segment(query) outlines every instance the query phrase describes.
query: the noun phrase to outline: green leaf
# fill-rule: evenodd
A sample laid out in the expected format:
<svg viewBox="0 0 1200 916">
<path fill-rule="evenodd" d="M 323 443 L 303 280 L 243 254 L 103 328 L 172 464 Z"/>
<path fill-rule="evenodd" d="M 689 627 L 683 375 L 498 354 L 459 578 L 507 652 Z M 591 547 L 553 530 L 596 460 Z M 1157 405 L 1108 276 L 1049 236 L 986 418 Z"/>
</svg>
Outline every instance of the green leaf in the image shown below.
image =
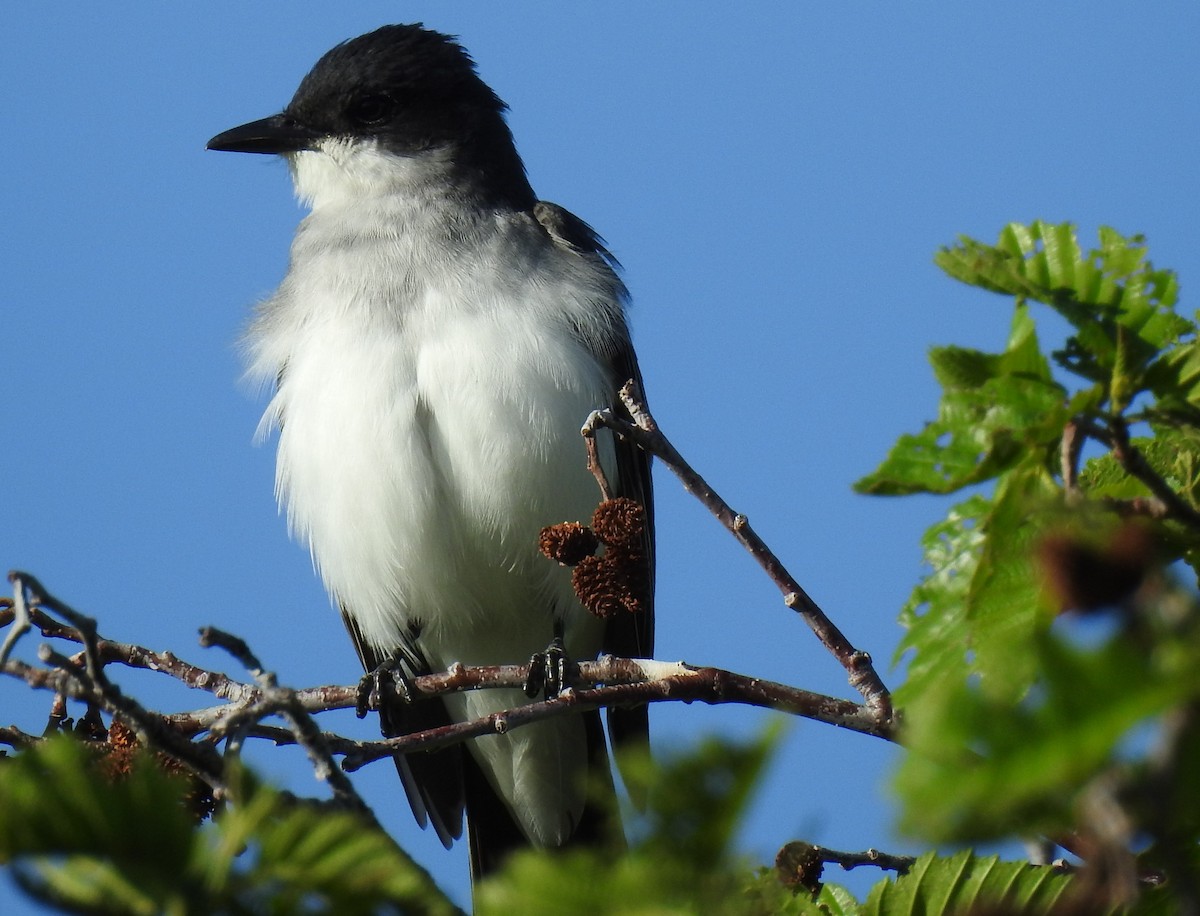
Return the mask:
<svg viewBox="0 0 1200 916">
<path fill-rule="evenodd" d="M 386 835 L 354 814 L 291 801 L 245 777 L 233 802 L 212 825 L 200 830 L 184 803 L 189 781 L 163 772 L 149 757 L 136 763 L 129 775 L 113 780 L 96 765 L 97 751 L 67 736 L 49 740 L 0 762 L 0 860 L 12 864 L 21 886 L 40 899 L 63 908 L 132 913 L 171 913 L 253 911 L 306 912 L 318 901 L 332 913 L 372 913 L 390 905 L 411 913 L 448 914 L 459 912 L 421 870 Z"/>
<path fill-rule="evenodd" d="M 988 380 L 977 389 L 949 389 L 942 398 L 937 419 L 919 434 L 902 436 L 878 469 L 855 484 L 856 492 L 880 495 L 901 495 L 919 492 L 949 493 L 993 478 L 1017 465 L 1032 449 L 1042 452 L 1053 448 L 1065 420 L 1063 413 L 1064 391 L 1056 384 L 1012 375 Z"/>
<path fill-rule="evenodd" d="M 1052 382 L 1052 374 L 1049 362 L 1042 352 L 1035 326 L 1029 307 L 1019 300 L 1015 309 L 1005 350 L 1000 357 L 1000 369 L 1002 374 L 1024 376 L 1047 382 Z"/>
<path fill-rule="evenodd" d="M 938 382 L 946 389 L 977 389 L 990 379 L 1000 374 L 1001 356 L 994 354 L 988 354 L 981 351 L 954 346 L 932 347 L 929 353 L 929 359 Z"/>
<path fill-rule="evenodd" d="M 781 731 L 774 727 L 750 745 L 709 738 L 688 753 L 671 755 L 662 763 L 643 757 L 626 760 L 621 769 L 642 784 L 648 801 L 647 811 L 633 827 L 633 841 L 627 854 L 614 857 L 609 851 L 583 848 L 552 852 L 527 849 L 514 854 L 499 873 L 482 882 L 475 893 L 477 913 L 559 916 L 564 913 L 679 914 L 700 912 L 736 916 L 743 914 L 810 913 L 803 898 L 797 898 L 772 877 L 746 881 L 747 866 L 734 854 L 733 839 L 746 807 Z"/>
<path fill-rule="evenodd" d="M 905 707 L 924 698 L 932 688 L 949 683 L 964 685 L 970 675 L 981 675 L 988 691 L 1011 698 L 1018 696 L 1034 675 L 1028 645 L 1049 619 L 1038 574 L 1031 561 L 1031 550 L 1046 524 L 1030 522 L 1058 502 L 1059 491 L 1045 471 L 1035 466 L 1016 470 L 1003 477 L 993 500 L 978 495 L 952 508 L 944 521 L 932 525 L 922 539 L 925 561 L 931 571 L 917 586 L 901 612 L 900 623 L 906 630 L 896 657 L 910 656 L 906 681 L 895 691 L 896 704 Z"/>
<path fill-rule="evenodd" d="M 104 774 L 99 753 L 70 736 L 52 738 L 11 758 L 0 760 L 0 861 L 7 862 L 22 856 L 90 854 L 101 850 L 115 860 L 153 872 L 169 873 L 183 869 L 187 862 L 195 835 L 194 820 L 183 803 L 190 784 L 185 779 L 168 775 L 148 761 L 142 761 L 129 778 L 110 778 Z M 142 829 L 140 818 L 144 811 L 155 811 L 153 835 Z"/>
<path fill-rule="evenodd" d="M 1200 506 L 1200 429 L 1189 425 L 1169 425 L 1154 423 L 1152 437 L 1136 437 L 1130 444 L 1139 451 L 1153 471 L 1176 493 L 1193 506 Z M 1090 459 L 1084 466 L 1079 476 L 1080 488 L 1091 501 L 1111 500 L 1126 501 L 1149 498 L 1152 494 L 1146 484 L 1129 474 L 1110 453 Z M 1195 570 L 1200 571 L 1200 531 L 1187 524 L 1165 520 L 1155 533 L 1158 558 L 1166 564 L 1183 558 Z"/>
<path fill-rule="evenodd" d="M 1097 645 L 1075 638 L 1082 621 L 1072 617 L 1061 618 L 1056 628 L 1028 642 L 1027 650 L 1036 675 L 1032 689 L 1018 700 L 989 693 L 976 683 L 948 682 L 935 686 L 905 709 L 904 743 L 910 750 L 895 778 L 902 801 L 904 830 L 935 841 L 968 841 L 1041 833 L 1052 835 L 1075 826 L 1080 796 L 1094 779 L 1133 753 L 1147 754 L 1145 739 L 1130 747 L 1128 737 L 1143 732 L 1148 724 L 1200 699 L 1200 617 L 1191 595 L 1177 588 L 1174 594 L 1158 590 L 1153 605 L 1146 605 Z M 1200 810 L 1186 810 L 1187 799 L 1200 805 L 1200 793 L 1181 794 L 1171 817 L 1200 824 Z"/>
<path fill-rule="evenodd" d="M 895 692 L 895 702 L 903 707 L 939 683 L 964 682 L 969 671 L 967 656 L 970 643 L 967 622 L 967 594 L 977 570 L 984 539 L 982 523 L 991 510 L 991 501 L 978 494 L 951 509 L 944 520 L 931 526 L 922 538 L 924 561 L 931 571 L 916 587 L 900 614 L 900 622 L 906 631 L 898 647 L 895 660 L 911 654 L 906 679 Z"/>
<path fill-rule="evenodd" d="M 408 914 L 456 914 L 460 912 L 437 887 L 427 873 L 385 833 L 356 814 L 316 804 L 288 804 L 274 791 L 260 785 L 249 792 L 248 804 L 233 805 L 218 822 L 221 835 L 213 846 L 219 847 L 217 861 L 226 863 L 229 837 L 247 838 L 249 844 L 216 883 L 222 899 L 236 900 L 240 905 L 281 907 L 286 912 L 310 911 L 317 902 L 327 911 L 347 914 L 374 913 L 385 907 L 398 907 Z"/>
<path fill-rule="evenodd" d="M 1008 470 L 1031 450 L 1053 454 L 1066 419 L 1064 390 L 1052 379 L 1048 362 L 1040 351 L 1035 330 L 1026 308 L 1017 307 L 1006 350 L 1001 355 L 954 347 L 935 348 L 929 355 L 936 375 L 945 389 L 936 419 L 919 434 L 902 436 L 878 469 L 855 484 L 856 492 L 880 495 L 903 495 L 918 492 L 949 493 L 993 478 Z"/>
<path fill-rule="evenodd" d="M 988 290 L 1046 303 L 1061 313 L 1077 330 L 1055 358 L 1067 369 L 1106 386 L 1115 410 L 1123 410 L 1137 394 L 1149 387 L 1148 367 L 1162 349 L 1195 332 L 1196 325 L 1174 312 L 1179 288 L 1173 272 L 1156 270 L 1146 259 L 1146 249 L 1142 237 L 1126 238 L 1107 226 L 1099 230 L 1100 246 L 1085 255 L 1079 245 L 1073 225 L 1036 222 L 1029 225 L 1011 224 L 1002 231 L 995 247 L 962 237 L 956 246 L 941 249 L 934 261 L 954 279 Z"/>
<path fill-rule="evenodd" d="M 1033 564 L 1033 549 L 1045 532 L 1049 514 L 1047 510 L 1058 505 L 1061 492 L 1044 468 L 1032 463 L 1010 473 L 999 483 L 989 514 L 983 523 L 984 533 L 981 556 L 966 597 L 966 610 L 970 644 L 975 651 L 975 670 L 981 674 L 983 688 L 994 696 L 1015 700 L 1026 689 L 1034 675 L 1034 663 L 1029 649 L 1032 640 L 1052 619 L 1043 592 L 1041 579 Z"/>
<path fill-rule="evenodd" d="M 1194 340 L 1179 345 L 1165 351 L 1147 367 L 1146 384 L 1155 396 L 1154 410 L 1169 415 L 1176 415 L 1192 425 L 1200 425 L 1200 342 Z"/>
<path fill-rule="evenodd" d="M 998 856 L 980 857 L 966 851 L 948 857 L 939 857 L 934 852 L 921 856 L 907 874 L 875 885 L 861 911 L 862 916 L 908 916 L 975 911 L 1020 913 L 1024 916 L 1051 915 L 1057 903 L 1065 901 L 1072 888 L 1073 878 L 1049 866 L 1033 866 L 1026 863 L 1000 861 Z"/>
</svg>

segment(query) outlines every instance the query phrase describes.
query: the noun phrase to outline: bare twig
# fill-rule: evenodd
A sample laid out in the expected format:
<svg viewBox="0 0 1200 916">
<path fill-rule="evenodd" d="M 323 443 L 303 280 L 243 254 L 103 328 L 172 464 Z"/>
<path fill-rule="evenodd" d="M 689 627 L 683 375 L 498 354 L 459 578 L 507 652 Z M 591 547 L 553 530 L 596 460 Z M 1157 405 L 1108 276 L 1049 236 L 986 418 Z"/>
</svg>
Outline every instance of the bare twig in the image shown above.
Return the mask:
<svg viewBox="0 0 1200 916">
<path fill-rule="evenodd" d="M 95 619 L 78 612 L 49 593 L 35 577 L 28 573 L 17 571 L 10 571 L 8 579 L 14 586 L 14 602 L 20 601 L 15 597 L 28 591 L 31 604 L 39 605 L 52 611 L 65 619 L 76 629 L 83 647 L 88 676 L 98 685 L 107 685 L 107 679 L 103 671 L 103 666 L 97 646 L 98 637 Z"/>
<path fill-rule="evenodd" d="M 848 871 L 858 867 L 868 866 L 903 874 L 907 873 L 916 860 L 915 857 L 885 853 L 873 848 L 860 852 L 850 852 L 835 850 L 813 844 L 806 844 L 819 862 L 839 865 L 844 870 Z"/>
<path fill-rule="evenodd" d="M 216 789 L 224 792 L 223 763 L 212 744 L 231 733 L 302 746 L 339 801 L 370 814 L 343 773 L 377 759 L 454 743 L 485 734 L 501 733 L 533 722 L 605 706 L 633 706 L 670 701 L 747 704 L 777 710 L 893 741 L 894 723 L 869 706 L 715 668 L 650 660 L 607 657 L 574 665 L 567 688 L 558 697 L 467 722 L 396 738 L 363 743 L 319 729 L 311 714 L 356 706 L 358 686 L 326 686 L 302 690 L 282 688 L 241 639 L 212 629 L 205 631 L 204 642 L 228 649 L 256 675 L 253 685 L 186 663 L 171 655 L 100 638 L 82 615 L 72 612 L 73 627 L 63 625 L 37 607 L 26 607 L 27 620 L 51 637 L 83 645 L 83 659 L 71 659 L 43 645 L 38 655 L 52 668 L 39 668 L 11 658 L 0 671 L 60 696 L 82 700 L 126 721 L 144 744 L 179 760 Z M 153 670 L 229 701 L 217 706 L 170 716 L 149 712 L 106 679 L 98 682 L 90 673 L 112 663 Z M 445 672 L 416 678 L 411 685 L 418 700 L 464 690 L 523 687 L 529 677 L 528 665 L 465 667 L 457 664 Z M 0 612 L 0 625 L 15 621 L 17 610 L 15 606 Z M 284 717 L 287 729 L 262 724 L 272 714 Z M 30 591 L 45 599 L 46 591 L 38 586 Z M 346 756 L 341 768 L 333 761 L 336 755 Z M 65 707 L 56 701 L 55 709 L 65 717 Z M 13 731 L 10 743 L 24 740 Z"/>
<path fill-rule="evenodd" d="M 1065 425 L 1060 447 L 1061 467 L 1064 488 L 1068 499 L 1076 499 L 1079 495 L 1078 478 L 1078 467 L 1083 444 L 1086 437 L 1081 429 L 1079 420 L 1074 418 Z"/>
<path fill-rule="evenodd" d="M 96 643 L 96 651 L 103 664 L 118 663 L 130 668 L 150 670 L 165 674 L 179 681 L 189 688 L 206 691 L 222 699 L 233 701 L 245 701 L 253 688 L 220 672 L 204 668 L 185 661 L 169 651 L 155 651 L 139 645 L 99 637 Z M 76 628 L 65 626 L 37 607 L 28 607 L 29 620 L 44 637 L 61 639 L 80 644 L 85 640 Z M 0 609 L 0 628 L 13 622 L 14 614 L 13 609 Z"/>
<path fill-rule="evenodd" d="M 560 705 L 572 705 L 577 710 L 581 691 L 602 683 L 606 692 L 587 694 L 600 700 L 596 705 L 618 705 L 650 701 L 698 701 L 710 703 L 739 703 L 769 708 L 869 735 L 894 740 L 892 729 L 859 704 L 711 667 L 606 656 L 597 661 L 577 663 L 577 675 L 570 680 L 577 697 L 562 704 L 552 705 L 501 725 L 505 729 L 561 714 Z M 447 671 L 415 678 L 411 684 L 415 697 L 426 699 L 464 690 L 523 687 L 528 677 L 528 665 L 465 667 L 457 664 Z M 226 720 L 237 716 L 239 725 L 254 721 L 270 713 L 257 705 L 247 704 L 231 712 L 229 705 L 165 717 L 187 735 L 232 727 Z M 329 686 L 295 691 L 296 701 L 309 713 L 354 707 L 358 688 Z M 494 730 L 495 720 L 482 719 L 466 725 L 471 734 L 439 733 L 436 739 L 440 744 L 463 740 L 482 729 L 482 734 Z M 423 732 L 393 740 L 419 746 L 431 739 Z M 252 703 L 263 702 L 257 696 Z"/>
<path fill-rule="evenodd" d="M 218 647 L 230 654 L 258 681 L 265 686 L 273 686 L 275 682 L 274 675 L 266 671 L 262 664 L 243 639 L 212 626 L 199 629 L 199 644 L 204 647 Z"/>
<path fill-rule="evenodd" d="M 0 727 L 0 744 L 6 745 L 15 748 L 24 748 L 37 744 L 41 739 L 37 736 L 25 732 L 15 726 L 8 726 L 6 727 Z"/>
<path fill-rule="evenodd" d="M 256 720 L 277 713 L 283 717 L 296 741 L 304 749 L 312 764 L 317 778 L 328 784 L 337 802 L 367 817 L 378 827 L 378 822 L 372 810 L 361 797 L 343 770 L 334 762 L 328 740 L 298 698 L 296 690 L 279 686 L 277 676 L 265 668 L 244 640 L 214 627 L 205 627 L 200 630 L 201 645 L 217 646 L 232 654 L 253 676 L 264 696 L 256 711 Z"/>
<path fill-rule="evenodd" d="M 31 629 L 31 622 L 24 584 L 15 573 L 9 573 L 9 581 L 14 587 L 14 597 L 9 607 L 5 609 L 5 614 L 12 617 L 13 627 L 7 635 L 0 649 L 0 668 L 4 667 L 8 660 L 14 647 L 22 636 Z"/>
<path fill-rule="evenodd" d="M 87 669 L 81 670 L 73 661 L 43 645 L 38 654 L 41 661 L 55 666 L 60 673 L 74 683 L 76 689 L 71 692 L 78 697 L 122 718 L 134 730 L 142 744 L 168 754 L 200 776 L 216 790 L 223 790 L 224 784 L 219 757 L 208 747 L 195 743 L 168 726 L 162 715 L 148 711 L 136 701 L 126 696 L 113 684 L 105 679 L 102 683 L 94 680 Z"/>
<path fill-rule="evenodd" d="M 817 851 L 823 861 L 839 865 L 846 871 L 862 866 L 870 866 L 903 874 L 907 873 L 915 861 L 915 857 L 884 853 L 872 848 L 859 853 L 838 851 L 818 846 Z"/>
<path fill-rule="evenodd" d="M 601 493 L 601 498 L 606 501 L 611 500 L 614 496 L 611 486 L 600 462 L 595 431 L 598 425 L 602 425 L 597 420 L 600 412 L 594 412 L 586 420 L 581 430 L 585 443 L 588 459 L 587 467 L 596 480 Z"/>
<path fill-rule="evenodd" d="M 895 739 L 891 723 L 882 721 L 864 705 L 718 669 L 643 660 L 606 657 L 595 663 L 581 663 L 579 680 L 603 682 L 604 686 L 571 688 L 554 699 L 537 702 L 476 719 L 395 738 L 367 742 L 353 741 L 332 746 L 348 755 L 342 765 L 351 771 L 379 758 L 420 750 L 429 750 L 489 734 L 502 734 L 534 722 L 603 707 L 632 706 L 668 701 L 701 702 L 713 705 L 735 703 L 773 709 L 827 723 L 872 736 Z M 483 673 L 490 686 L 520 686 L 528 675 L 527 666 L 505 666 L 493 669 L 463 669 L 432 677 L 457 679 L 456 690 L 473 670 Z M 414 683 L 423 695 L 428 690 L 428 678 L 418 678 Z"/>
<path fill-rule="evenodd" d="M 916 860 L 912 857 L 886 854 L 874 849 L 869 849 L 863 852 L 846 852 L 829 849 L 801 840 L 787 842 L 777 853 L 774 862 L 777 879 L 796 893 L 802 889 L 814 895 L 821 890 L 825 864 L 837 864 L 847 871 L 857 867 L 870 866 L 906 874 Z"/>
<path fill-rule="evenodd" d="M 1093 438 L 1109 447 L 1115 459 L 1128 474 L 1142 482 L 1151 492 L 1157 502 L 1145 500 L 1128 502 L 1131 512 L 1158 518 L 1169 518 L 1187 525 L 1192 528 L 1200 529 L 1200 513 L 1171 487 L 1153 468 L 1142 453 L 1131 441 L 1127 423 L 1123 417 L 1113 416 L 1108 418 L 1107 426 L 1084 420 L 1075 420 L 1079 428 Z"/>
<path fill-rule="evenodd" d="M 585 436 L 602 426 L 631 441 L 666 464 L 681 481 L 685 489 L 697 498 L 734 536 L 747 550 L 782 592 L 786 605 L 800 614 L 820 640 L 848 672 L 850 684 L 863 695 L 868 709 L 882 722 L 891 721 L 893 714 L 890 693 L 875 670 L 870 655 L 854 647 L 794 578 L 751 526 L 745 516 L 735 512 L 689 464 L 662 433 L 641 398 L 635 382 L 631 379 L 621 388 L 620 397 L 633 422 L 619 418 L 612 409 L 593 412 L 584 427 Z"/>
</svg>

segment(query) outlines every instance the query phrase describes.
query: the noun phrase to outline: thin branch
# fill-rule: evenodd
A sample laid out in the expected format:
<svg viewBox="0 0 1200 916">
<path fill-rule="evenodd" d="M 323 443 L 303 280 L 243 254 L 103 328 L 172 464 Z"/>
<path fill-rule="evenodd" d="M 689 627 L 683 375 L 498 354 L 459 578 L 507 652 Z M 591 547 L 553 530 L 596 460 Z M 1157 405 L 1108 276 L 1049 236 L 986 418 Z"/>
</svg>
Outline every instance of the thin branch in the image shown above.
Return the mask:
<svg viewBox="0 0 1200 916">
<path fill-rule="evenodd" d="M 199 629 L 199 641 L 201 646 L 206 648 L 213 647 L 221 648 L 235 658 L 261 686 L 275 686 L 275 676 L 268 672 L 243 639 L 212 626 Z"/>
<path fill-rule="evenodd" d="M 1114 416 L 1109 418 L 1107 427 L 1091 422 L 1079 421 L 1079 425 L 1086 433 L 1109 447 L 1115 459 L 1126 473 L 1142 482 L 1151 492 L 1160 505 L 1153 503 L 1143 503 L 1138 514 L 1147 514 L 1153 517 L 1168 517 L 1196 529 L 1200 529 L 1200 513 L 1177 493 L 1153 468 L 1142 453 L 1131 441 L 1127 423 L 1123 417 Z"/>
<path fill-rule="evenodd" d="M 104 673 L 97 646 L 97 635 L 96 620 L 78 612 L 49 593 L 35 577 L 28 573 L 13 570 L 7 575 L 14 588 L 14 602 L 19 602 L 18 594 L 23 596 L 27 590 L 31 603 L 47 608 L 67 620 L 77 631 L 83 646 L 88 676 L 98 685 L 107 686 L 107 679 Z"/>
<path fill-rule="evenodd" d="M 580 662 L 570 684 L 577 695 L 584 689 L 604 689 L 599 706 L 644 703 L 642 697 L 650 694 L 655 702 L 675 700 L 687 702 L 738 703 L 768 708 L 888 740 L 896 740 L 891 726 L 881 722 L 860 704 L 712 667 L 699 667 L 686 664 L 605 656 L 594 662 Z M 411 684 L 415 696 L 423 700 L 465 690 L 523 687 L 528 677 L 528 665 L 465 667 L 457 664 L 447 671 L 415 678 Z M 248 704 L 231 711 L 228 705 L 166 716 L 166 720 L 185 734 L 197 734 L 203 731 L 223 731 L 270 714 L 256 705 L 262 698 L 255 695 Z M 296 701 L 309 712 L 354 708 L 357 688 L 328 686 L 295 691 Z M 468 725 L 468 730 L 496 731 L 486 717 Z M 529 721 L 561 714 L 557 705 L 551 705 L 543 712 L 534 712 Z M 425 732 L 393 740 L 423 746 Z M 507 729 L 526 723 L 523 719 L 500 726 Z M 579 704 L 577 698 L 559 705 Z M 225 721 L 236 716 L 236 724 Z"/>
<path fill-rule="evenodd" d="M 907 873 L 916 860 L 915 857 L 884 853 L 873 848 L 860 852 L 844 852 L 818 846 L 814 847 L 822 861 L 839 865 L 846 871 L 863 866 L 870 866 L 903 874 Z"/>
<path fill-rule="evenodd" d="M 609 656 L 572 666 L 567 689 L 555 698 L 473 720 L 394 739 L 360 742 L 318 729 L 312 713 L 356 707 L 358 686 L 326 686 L 302 690 L 282 688 L 241 639 L 212 629 L 204 631 L 204 642 L 228 649 L 254 673 L 257 684 L 247 684 L 181 661 L 176 656 L 99 638 L 94 622 L 71 610 L 72 628 L 61 624 L 37 607 L 26 607 L 27 619 L 49 636 L 84 646 L 81 659 L 71 659 L 43 644 L 38 655 L 53 668 L 39 668 L 11 658 L 0 672 L 62 697 L 77 698 L 126 721 L 145 745 L 160 750 L 192 769 L 218 791 L 224 791 L 223 763 L 213 744 L 230 733 L 304 746 L 318 773 L 342 802 L 370 814 L 343 773 L 377 759 L 460 742 L 480 735 L 500 733 L 538 721 L 604 706 L 635 706 L 668 701 L 745 704 L 773 709 L 894 741 L 894 721 L 880 716 L 877 708 L 715 668 Z M 93 679 L 91 672 L 114 663 L 158 672 L 229 701 L 218 706 L 174 715 L 154 714 L 126 696 L 110 681 Z M 444 672 L 416 678 L 411 685 L 418 700 L 465 690 L 522 687 L 529 677 L 528 665 L 467 667 L 456 664 Z M 17 576 L 22 586 L 57 611 L 64 607 L 30 577 Z M 0 609 L 0 625 L 17 620 L 16 602 L 7 610 Z M 287 730 L 262 724 L 262 719 L 279 714 L 288 724 Z M 65 706 L 56 699 L 55 710 L 65 716 Z M 341 768 L 334 762 L 335 755 L 346 756 Z M 15 731 L 6 737 L 21 741 Z"/>
<path fill-rule="evenodd" d="M 0 727 L 0 744 L 19 749 L 29 747 L 38 744 L 42 739 L 37 736 L 27 733 L 15 726 Z"/>
<path fill-rule="evenodd" d="M 635 382 L 631 379 L 621 388 L 620 397 L 632 419 L 632 423 L 618 417 L 611 409 L 593 412 L 584 428 L 585 433 L 602 426 L 631 441 L 666 464 L 681 481 L 685 489 L 699 500 L 734 536 L 753 557 L 781 591 L 786 605 L 800 614 L 818 638 L 848 672 L 850 684 L 863 695 L 869 710 L 882 721 L 891 721 L 893 714 L 890 693 L 874 668 L 870 655 L 855 648 L 800 585 L 750 525 L 746 516 L 735 512 L 688 463 L 663 434 L 641 398 Z"/>
<path fill-rule="evenodd" d="M 9 573 L 9 581 L 14 585 L 14 597 L 8 608 L 4 609 L 5 616 L 11 616 L 13 627 L 7 635 L 0 649 L 0 668 L 4 667 L 10 657 L 12 651 L 21 637 L 31 629 L 31 620 L 24 586 L 20 580 L 14 578 L 14 573 Z"/>
<path fill-rule="evenodd" d="M 1086 436 L 1081 428 L 1079 419 L 1073 418 L 1065 424 L 1060 449 L 1061 471 L 1064 488 L 1068 499 L 1077 499 L 1080 495 L 1078 483 L 1078 467 L 1082 449 Z"/>
<path fill-rule="evenodd" d="M 595 433 L 597 426 L 601 424 L 597 420 L 600 412 L 593 412 L 586 420 L 581 430 L 581 434 L 584 438 L 585 445 L 588 458 L 587 467 L 596 480 L 603 500 L 607 501 L 613 499 L 614 494 L 609 481 L 600 461 Z"/>
<path fill-rule="evenodd" d="M 668 701 L 703 702 L 712 705 L 735 703 L 772 709 L 823 722 L 868 735 L 895 740 L 891 721 L 881 721 L 868 706 L 718 669 L 606 656 L 595 663 L 580 663 L 579 679 L 603 681 L 604 687 L 572 687 L 553 699 L 532 703 L 468 721 L 394 738 L 372 741 L 330 742 L 335 751 L 347 754 L 342 766 L 351 771 L 380 758 L 421 750 L 430 750 L 490 734 L 504 734 L 516 728 L 555 717 L 603 707 L 632 706 Z M 479 671 L 491 686 L 520 686 L 527 675 L 527 666 L 504 666 L 492 669 L 463 669 L 434 677 L 458 681 L 445 686 L 462 689 L 462 680 Z M 413 683 L 423 695 L 429 690 L 428 678 L 418 678 Z"/>
<path fill-rule="evenodd" d="M 221 672 L 201 667 L 183 660 L 170 651 L 155 651 L 142 646 L 99 637 L 96 642 L 96 651 L 103 664 L 118 663 L 130 668 L 148 670 L 165 674 L 179 681 L 189 688 L 206 691 L 220 698 L 235 701 L 245 701 L 254 688 Z M 61 639 L 80 644 L 85 640 L 76 628 L 63 625 L 37 607 L 28 607 L 29 620 L 44 637 Z M 10 609 L 0 609 L 0 628 L 13 622 L 14 612 Z"/>
<path fill-rule="evenodd" d="M 803 890 L 814 896 L 821 890 L 825 864 L 837 864 L 846 871 L 863 866 L 870 866 L 903 874 L 908 872 L 916 860 L 912 857 L 886 854 L 874 849 L 869 849 L 863 852 L 845 852 L 826 848 L 801 840 L 787 842 L 776 854 L 774 864 L 777 878 L 785 886 L 797 893 Z"/>
<path fill-rule="evenodd" d="M 75 689 L 72 693 L 114 715 L 120 716 L 137 734 L 143 745 L 162 751 L 192 770 L 218 791 L 225 788 L 220 759 L 211 749 L 195 743 L 168 726 L 162 715 L 147 710 L 106 679 L 101 683 L 92 678 L 89 670 L 79 668 L 73 661 L 43 645 L 38 653 L 40 660 L 55 667 L 64 676 L 74 683 Z"/>
<path fill-rule="evenodd" d="M 277 713 L 283 717 L 296 741 L 306 752 L 318 779 L 328 784 L 337 802 L 365 816 L 376 826 L 380 826 L 372 810 L 361 797 L 344 771 L 335 762 L 327 739 L 312 717 L 299 701 L 295 690 L 279 686 L 277 676 L 265 668 L 244 640 L 214 627 L 205 627 L 200 630 L 201 645 L 220 647 L 234 656 L 253 676 L 264 694 L 258 719 Z"/>
</svg>

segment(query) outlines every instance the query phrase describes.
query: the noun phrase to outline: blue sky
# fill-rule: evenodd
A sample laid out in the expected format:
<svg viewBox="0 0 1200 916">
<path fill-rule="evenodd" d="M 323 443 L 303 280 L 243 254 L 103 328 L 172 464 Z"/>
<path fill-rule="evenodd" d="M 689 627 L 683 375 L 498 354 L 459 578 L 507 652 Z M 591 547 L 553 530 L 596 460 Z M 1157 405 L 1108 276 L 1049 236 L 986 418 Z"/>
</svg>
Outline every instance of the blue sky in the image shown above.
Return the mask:
<svg viewBox="0 0 1200 916">
<path fill-rule="evenodd" d="M 932 251 L 964 232 L 990 241 L 1008 220 L 1077 220 L 1086 243 L 1101 224 L 1148 235 L 1154 262 L 1181 272 L 1184 308 L 1200 265 L 1199 7 L 1194 4 L 868 4 L 558 3 L 144 4 L 73 9 L 22 3 L 7 11 L 0 41 L 5 139 L 0 152 L 0 313 L 4 344 L 1 565 L 32 570 L 58 595 L 99 618 L 103 634 L 223 665 L 194 644 L 196 628 L 211 623 L 243 635 L 286 684 L 351 683 L 358 664 L 301 548 L 289 542 L 272 500 L 273 448 L 251 444 L 263 400 L 240 384 L 236 341 L 252 304 L 278 283 L 299 212 L 280 162 L 205 152 L 204 141 L 222 129 L 278 111 L 312 63 L 334 43 L 390 21 L 419 21 L 462 37 L 486 79 L 512 107 L 511 123 L 536 191 L 592 222 L 625 265 L 637 345 L 656 417 L 684 454 L 755 526 L 851 639 L 886 665 L 900 636 L 894 617 L 920 573 L 919 533 L 946 508 L 942 500 L 872 500 L 849 491 L 896 437 L 933 417 L 937 393 L 924 353 L 934 343 L 1000 347 L 1010 315 L 1005 300 L 958 287 L 931 264 Z M 850 696 L 843 674 L 738 548 L 665 473 L 657 477 L 659 537 L 658 654 Z M 741 842 L 750 856 L 768 862 L 782 842 L 799 837 L 841 848 L 911 849 L 893 835 L 885 779 L 895 752 L 876 740 L 794 722 Z M 388 828 L 464 900 L 466 859 L 415 828 L 389 767 L 374 767 L 360 781 Z M 683 747 L 705 733 L 754 734 L 768 716 L 755 710 L 686 706 L 653 711 L 658 745 Z M 41 729 L 47 699 L 0 682 L 0 721 Z M 262 768 L 301 793 L 317 791 L 301 760 L 274 751 L 256 755 Z M 128 688 L 156 699 L 158 686 L 132 677 Z M 198 699 L 175 692 L 160 701 L 182 709 Z"/>
</svg>

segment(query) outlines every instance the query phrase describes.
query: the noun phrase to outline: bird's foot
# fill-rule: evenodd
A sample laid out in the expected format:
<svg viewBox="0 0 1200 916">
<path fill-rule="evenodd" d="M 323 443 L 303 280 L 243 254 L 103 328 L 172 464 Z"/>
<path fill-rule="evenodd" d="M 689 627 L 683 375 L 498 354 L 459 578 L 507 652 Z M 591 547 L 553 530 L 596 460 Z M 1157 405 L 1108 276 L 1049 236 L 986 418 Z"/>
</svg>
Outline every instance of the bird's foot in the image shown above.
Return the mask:
<svg viewBox="0 0 1200 916">
<path fill-rule="evenodd" d="M 404 649 L 400 648 L 370 671 L 363 675 L 357 686 L 355 711 L 358 718 L 364 718 L 371 708 L 381 709 L 389 702 L 397 698 L 405 704 L 413 703 L 417 693 L 410 670 L 410 659 Z"/>
<path fill-rule="evenodd" d="M 529 671 L 524 687 L 525 694 L 531 698 L 541 695 L 548 699 L 556 698 L 567 686 L 570 661 L 567 655 L 561 635 L 556 635 L 544 651 L 536 653 L 530 658 Z"/>
</svg>

